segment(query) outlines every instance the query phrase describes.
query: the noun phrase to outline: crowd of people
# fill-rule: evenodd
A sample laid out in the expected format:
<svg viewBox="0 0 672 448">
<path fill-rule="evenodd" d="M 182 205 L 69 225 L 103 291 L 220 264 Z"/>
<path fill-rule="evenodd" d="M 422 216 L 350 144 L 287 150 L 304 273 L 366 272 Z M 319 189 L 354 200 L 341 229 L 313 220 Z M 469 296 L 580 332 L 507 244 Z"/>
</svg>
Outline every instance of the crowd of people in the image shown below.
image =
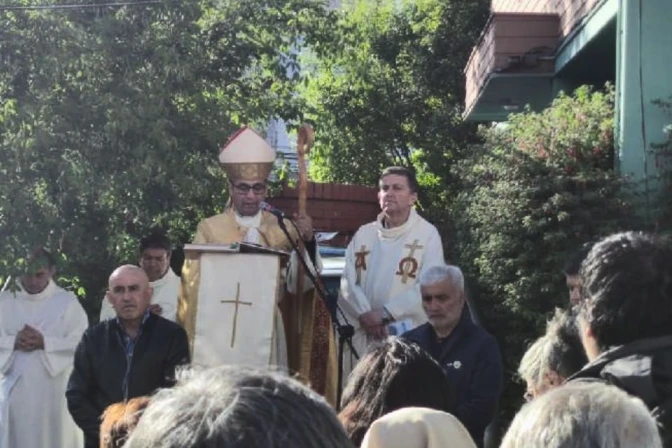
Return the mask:
<svg viewBox="0 0 672 448">
<path fill-rule="evenodd" d="M 170 269 L 171 243 L 164 235 L 153 234 L 139 241 L 139 265 L 124 264 L 111 272 L 99 322 L 91 327 L 75 295 L 55 285 L 55 258 L 43 247 L 32 252 L 26 271 L 13 288 L 0 294 L 0 448 L 96 447 L 247 447 L 480 448 L 486 446 L 486 432 L 497 413 L 505 375 L 497 339 L 473 321 L 466 298 L 465 279 L 459 266 L 445 264 L 440 233 L 414 209 L 419 187 L 412 170 L 394 166 L 381 172 L 379 183 L 380 217 L 360 228 L 349 243 L 338 305 L 354 328 L 353 346 L 345 347 L 344 395 L 337 401 L 334 384 L 334 337 L 329 319 L 320 321 L 320 301 L 309 295 L 294 303 L 291 297 L 311 289 L 310 273 L 319 272 L 321 263 L 309 215 L 296 216 L 297 226 L 286 235 L 277 225 L 282 218 L 264 209 L 268 175 L 274 156 L 259 135 L 246 128 L 232 137 L 219 156 L 229 179 L 231 195 L 225 212 L 200 222 L 194 240 L 202 252 L 213 244 L 248 243 L 287 251 L 277 291 L 257 297 L 245 295 L 246 281 L 262 282 L 262 275 L 277 276 L 275 272 L 253 272 L 249 280 L 212 269 L 211 260 L 188 255 L 180 278 Z M 655 234 L 629 232 L 612 235 L 583 247 L 564 269 L 570 291 L 567 309 L 557 310 L 540 338 L 532 343 L 519 364 L 519 376 L 526 383 L 525 404 L 507 429 L 501 448 L 622 447 L 672 447 L 672 242 Z M 235 283 L 235 297 L 221 301 L 221 290 L 228 290 Z M 296 266 L 302 254 L 308 262 L 308 274 Z M 297 252 L 289 239 L 303 240 Z M 204 291 L 216 291 L 216 303 Z M 233 304 L 220 313 L 217 305 Z M 257 313 L 267 309 L 266 321 Z"/>
</svg>

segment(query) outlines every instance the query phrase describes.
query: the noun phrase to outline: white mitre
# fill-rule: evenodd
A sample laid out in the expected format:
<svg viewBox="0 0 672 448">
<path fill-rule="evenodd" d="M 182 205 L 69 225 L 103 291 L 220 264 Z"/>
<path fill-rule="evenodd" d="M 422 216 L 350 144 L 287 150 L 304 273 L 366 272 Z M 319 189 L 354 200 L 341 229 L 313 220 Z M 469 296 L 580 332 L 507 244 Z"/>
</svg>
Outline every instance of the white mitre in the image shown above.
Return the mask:
<svg viewBox="0 0 672 448">
<path fill-rule="evenodd" d="M 244 180 L 249 181 L 267 179 L 272 169 L 276 156 L 275 150 L 256 132 L 248 127 L 244 127 L 235 133 L 221 149 L 219 155 L 219 160 L 221 167 L 226 171 L 228 179 L 237 181 Z"/>
</svg>

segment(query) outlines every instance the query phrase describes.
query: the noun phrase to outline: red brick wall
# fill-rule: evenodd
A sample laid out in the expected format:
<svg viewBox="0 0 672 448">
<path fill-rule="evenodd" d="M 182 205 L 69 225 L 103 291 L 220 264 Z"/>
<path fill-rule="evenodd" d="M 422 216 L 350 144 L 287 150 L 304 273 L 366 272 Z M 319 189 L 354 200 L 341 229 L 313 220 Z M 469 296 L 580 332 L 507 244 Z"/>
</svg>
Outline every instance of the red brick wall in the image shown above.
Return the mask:
<svg viewBox="0 0 672 448">
<path fill-rule="evenodd" d="M 309 182 L 307 196 L 307 213 L 312 217 L 315 230 L 327 232 L 340 232 L 340 238 L 333 243 L 344 245 L 359 227 L 364 224 L 375 220 L 380 210 L 377 200 L 377 188 L 351 185 L 314 183 Z M 286 213 L 294 213 L 298 208 L 298 193 L 295 188 L 284 186 L 282 192 L 267 200 L 270 204 Z"/>
</svg>

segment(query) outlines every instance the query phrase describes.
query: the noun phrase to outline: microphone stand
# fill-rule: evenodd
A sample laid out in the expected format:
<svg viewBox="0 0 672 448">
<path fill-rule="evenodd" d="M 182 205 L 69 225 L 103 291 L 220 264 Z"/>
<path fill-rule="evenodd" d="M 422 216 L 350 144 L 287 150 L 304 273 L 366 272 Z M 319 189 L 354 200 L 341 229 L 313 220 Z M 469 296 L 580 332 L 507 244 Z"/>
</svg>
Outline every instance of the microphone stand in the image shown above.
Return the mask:
<svg viewBox="0 0 672 448">
<path fill-rule="evenodd" d="M 354 327 L 348 323 L 347 318 L 337 303 L 336 308 L 343 317 L 345 324 L 341 323 L 336 312 L 332 310 L 327 301 L 324 287 L 319 278 L 314 275 L 309 268 L 304 255 L 299 249 L 297 242 L 291 236 L 284 222 L 283 216 L 274 210 L 270 212 L 275 215 L 278 221 L 279 226 L 287 238 L 296 254 L 304 269 L 305 274 L 307 275 L 313 284 L 317 293 L 331 316 L 332 324 L 339 336 L 338 370 L 337 399 L 336 408 L 340 411 L 340 404 L 342 393 L 343 367 L 344 361 L 344 348 L 346 343 L 355 359 L 360 359 L 352 343 L 352 338 L 354 334 Z M 288 218 L 289 221 L 296 227 L 293 221 Z"/>
</svg>

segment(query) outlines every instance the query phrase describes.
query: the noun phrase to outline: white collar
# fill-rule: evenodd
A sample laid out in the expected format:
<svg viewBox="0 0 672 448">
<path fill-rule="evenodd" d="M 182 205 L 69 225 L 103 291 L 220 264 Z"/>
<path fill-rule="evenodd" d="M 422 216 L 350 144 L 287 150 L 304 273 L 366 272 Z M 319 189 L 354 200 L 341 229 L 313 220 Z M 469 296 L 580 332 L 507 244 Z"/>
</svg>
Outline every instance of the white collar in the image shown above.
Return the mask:
<svg viewBox="0 0 672 448">
<path fill-rule="evenodd" d="M 385 228 L 383 224 L 384 213 L 379 214 L 377 220 L 377 231 L 378 235 L 381 239 L 392 240 L 397 239 L 408 231 L 420 218 L 415 209 L 416 208 L 411 208 L 408 218 L 405 223 L 400 226 L 392 228 Z"/>
<path fill-rule="evenodd" d="M 257 214 L 253 216 L 242 216 L 238 214 L 234 207 L 233 210 L 236 221 L 240 226 L 248 228 L 254 228 L 259 227 L 261 223 L 262 216 L 261 209 Z"/>
<path fill-rule="evenodd" d="M 45 289 L 40 292 L 36 294 L 31 294 L 27 292 L 19 282 L 21 292 L 25 295 L 24 299 L 31 301 L 41 301 L 53 295 L 57 291 L 58 287 L 52 279 L 45 288 Z"/>
<path fill-rule="evenodd" d="M 163 277 L 160 278 L 153 282 L 150 282 L 150 286 L 154 287 L 157 286 L 161 286 L 173 279 L 176 276 L 173 271 L 171 267 L 169 266 L 166 272 Z"/>
</svg>

